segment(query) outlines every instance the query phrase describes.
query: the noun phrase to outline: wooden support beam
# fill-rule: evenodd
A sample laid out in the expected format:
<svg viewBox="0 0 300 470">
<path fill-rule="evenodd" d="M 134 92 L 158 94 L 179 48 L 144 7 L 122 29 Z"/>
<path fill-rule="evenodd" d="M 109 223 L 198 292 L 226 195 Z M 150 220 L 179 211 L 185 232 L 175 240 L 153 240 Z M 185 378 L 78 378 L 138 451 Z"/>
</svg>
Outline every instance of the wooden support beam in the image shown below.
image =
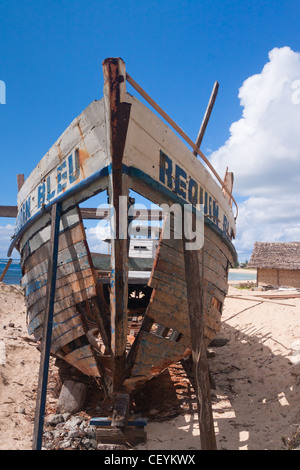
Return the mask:
<svg viewBox="0 0 300 470">
<path fill-rule="evenodd" d="M 25 179 L 24 174 L 18 174 L 17 177 L 17 182 L 18 190 L 19 192 L 22 187 L 25 181 Z"/>
<path fill-rule="evenodd" d="M 229 196 L 229 192 L 231 194 L 233 189 L 234 177 L 234 176 L 233 172 L 228 172 L 228 168 L 227 166 L 224 178 L 224 188 L 226 188 L 227 190 L 223 189 L 223 192 L 225 197 L 228 201 L 228 202 L 232 207 L 232 201 Z"/>
<path fill-rule="evenodd" d="M 117 393 L 114 398 L 114 406 L 111 425 L 117 427 L 125 427 L 127 424 L 129 414 L 130 398 L 129 394 L 125 393 Z"/>
<path fill-rule="evenodd" d="M 216 81 L 214 85 L 212 93 L 205 113 L 196 141 L 196 147 L 200 148 L 206 129 L 208 123 L 210 118 L 211 114 L 217 95 L 219 87 L 219 83 Z M 196 157 L 197 156 L 197 152 L 195 149 L 193 153 Z"/>
<path fill-rule="evenodd" d="M 18 207 L 16 206 L 6 206 L 0 205 L 0 217 L 16 218 L 18 213 Z"/>
<path fill-rule="evenodd" d="M 143 220 L 159 221 L 163 220 L 162 210 L 138 209 L 133 209 L 133 214 L 132 216 L 133 220 L 137 218 L 139 222 Z M 82 219 L 88 219 L 101 220 L 105 218 L 110 218 L 110 209 L 84 208 L 80 208 Z"/>
<path fill-rule="evenodd" d="M 133 220 L 138 218 L 138 221 L 159 221 L 163 220 L 162 210 L 138 209 L 133 209 Z M 81 215 L 82 219 L 86 219 L 101 220 L 106 219 L 110 217 L 110 213 L 109 209 L 87 208 L 79 208 Z M 6 206 L 0 205 L 0 217 L 16 218 L 18 213 L 18 206 Z"/>
<path fill-rule="evenodd" d="M 58 251 L 59 228 L 61 208 L 61 204 L 55 204 L 52 206 L 51 217 L 51 239 L 50 237 L 51 255 L 49 258 L 47 283 L 46 304 L 46 308 L 44 313 L 42 346 L 40 362 L 38 387 L 34 427 L 33 444 L 33 450 L 41 450 L 42 442 L 44 419 L 46 401 L 49 364 L 51 342 L 53 319 L 54 303 L 56 282 Z"/>
<path fill-rule="evenodd" d="M 10 258 L 7 263 L 0 277 L 0 282 L 2 282 L 11 264 L 12 260 L 11 258 Z"/>
<path fill-rule="evenodd" d="M 210 388 L 209 371 L 204 333 L 204 318 L 203 289 L 201 283 L 201 276 L 199 264 L 198 253 L 196 250 L 186 250 L 186 241 L 184 238 L 184 255 L 188 304 L 192 344 L 192 354 L 197 398 L 200 434 L 201 446 L 202 450 L 216 450 L 216 439 L 214 429 L 214 425 L 211 400 Z"/>
</svg>

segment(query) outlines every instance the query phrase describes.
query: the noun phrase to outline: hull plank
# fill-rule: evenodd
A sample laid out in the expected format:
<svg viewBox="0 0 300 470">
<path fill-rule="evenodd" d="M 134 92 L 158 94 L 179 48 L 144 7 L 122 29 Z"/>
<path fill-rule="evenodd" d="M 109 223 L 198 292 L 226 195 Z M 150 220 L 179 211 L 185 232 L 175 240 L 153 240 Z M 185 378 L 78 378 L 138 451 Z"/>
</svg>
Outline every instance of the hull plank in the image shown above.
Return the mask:
<svg viewBox="0 0 300 470">
<path fill-rule="evenodd" d="M 85 374 L 89 376 L 96 377 L 100 377 L 99 367 L 97 362 L 96 362 L 92 348 L 89 344 L 80 348 L 76 349 L 62 358 L 70 364 L 78 369 Z"/>
<path fill-rule="evenodd" d="M 135 377 L 144 377 L 146 380 L 158 374 L 172 363 L 176 362 L 182 358 L 186 351 L 186 347 L 180 343 L 176 343 L 168 339 L 157 336 L 151 333 L 143 332 L 142 333 L 139 340 L 139 346 L 135 362 L 133 367 L 132 374 Z"/>
<path fill-rule="evenodd" d="M 46 214 L 37 222 L 25 233 L 20 242 L 20 246 L 19 247 L 22 259 L 24 261 L 41 246 L 49 241 L 50 235 L 50 220 L 48 214 Z M 64 243 L 64 237 L 61 236 L 66 228 L 68 233 L 70 237 L 70 229 L 74 226 L 78 225 L 80 221 L 79 214 L 77 208 L 73 208 L 75 209 L 70 209 L 62 215 L 60 222 L 59 230 L 60 234 L 60 244 Z M 68 245 L 65 241 L 65 246 L 68 246 L 73 242 L 69 240 Z M 79 233 L 79 238 L 80 236 L 82 240 L 83 235 Z M 80 225 L 77 229 L 80 230 Z"/>
</svg>

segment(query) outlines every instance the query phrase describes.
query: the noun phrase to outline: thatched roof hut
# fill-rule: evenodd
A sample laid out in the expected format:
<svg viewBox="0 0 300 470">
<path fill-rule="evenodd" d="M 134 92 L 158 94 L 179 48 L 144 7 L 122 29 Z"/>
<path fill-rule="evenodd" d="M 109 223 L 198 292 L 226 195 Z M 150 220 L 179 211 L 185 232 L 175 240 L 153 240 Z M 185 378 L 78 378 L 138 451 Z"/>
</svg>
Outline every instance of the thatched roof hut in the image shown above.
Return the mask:
<svg viewBox="0 0 300 470">
<path fill-rule="evenodd" d="M 269 284 L 279 286 L 300 287 L 300 242 L 291 242 L 287 243 L 283 242 L 256 242 L 248 266 L 250 268 L 257 268 L 257 279 L 258 285 Z"/>
</svg>

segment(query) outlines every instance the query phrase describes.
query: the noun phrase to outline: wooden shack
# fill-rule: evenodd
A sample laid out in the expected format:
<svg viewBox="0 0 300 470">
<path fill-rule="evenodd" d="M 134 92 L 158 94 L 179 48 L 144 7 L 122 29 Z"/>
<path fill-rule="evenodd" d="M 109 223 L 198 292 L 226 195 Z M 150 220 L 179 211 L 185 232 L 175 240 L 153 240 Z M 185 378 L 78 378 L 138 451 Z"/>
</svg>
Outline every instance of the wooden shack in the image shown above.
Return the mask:
<svg viewBox="0 0 300 470">
<path fill-rule="evenodd" d="M 291 287 L 300 288 L 300 242 L 256 242 L 248 266 L 250 268 L 257 268 L 257 285 L 260 286 L 266 285 Z"/>
</svg>

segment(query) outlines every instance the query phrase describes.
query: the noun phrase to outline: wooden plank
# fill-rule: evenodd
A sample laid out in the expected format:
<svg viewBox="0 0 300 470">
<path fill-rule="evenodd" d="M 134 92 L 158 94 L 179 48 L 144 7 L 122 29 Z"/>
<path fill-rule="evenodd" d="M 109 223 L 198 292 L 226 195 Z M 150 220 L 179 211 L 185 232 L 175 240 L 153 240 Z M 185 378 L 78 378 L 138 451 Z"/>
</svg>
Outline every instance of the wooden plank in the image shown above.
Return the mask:
<svg viewBox="0 0 300 470">
<path fill-rule="evenodd" d="M 23 264 L 29 256 L 37 251 L 40 247 L 49 242 L 50 236 L 50 221 L 47 214 L 45 214 L 35 224 L 31 226 L 21 239 L 20 246 L 20 251 Z M 80 215 L 77 208 L 73 208 L 62 216 L 60 224 L 60 243 L 59 250 L 72 244 L 76 243 L 76 239 L 81 240 L 85 239 L 85 234 L 83 229 L 80 225 Z"/>
<path fill-rule="evenodd" d="M 209 240 L 214 243 L 215 247 L 216 247 L 225 255 L 226 259 L 230 261 L 231 263 L 233 260 L 233 255 L 231 251 L 230 251 L 228 247 L 219 235 L 216 234 L 213 230 L 208 227 L 205 231 L 205 237 Z"/>
<path fill-rule="evenodd" d="M 7 272 L 12 262 L 12 259 L 10 258 L 7 263 L 2 273 L 1 274 L 0 278 L 0 282 L 3 282 L 3 278 L 4 279 Z"/>
<path fill-rule="evenodd" d="M 33 446 L 33 450 L 41 450 L 45 409 L 46 402 L 48 375 L 51 341 L 54 303 L 56 276 L 58 249 L 58 236 L 61 206 L 56 204 L 52 208 L 51 238 L 50 242 L 51 246 L 51 257 L 49 260 L 48 281 L 48 285 L 45 309 L 43 336 L 39 374 L 36 409 L 34 425 Z"/>
<path fill-rule="evenodd" d="M 20 191 L 25 181 L 25 179 L 24 174 L 18 174 L 17 177 L 17 181 L 18 191 Z"/>
<path fill-rule="evenodd" d="M 112 418 L 111 425 L 120 428 L 124 427 L 123 428 L 127 425 L 129 414 L 130 399 L 130 395 L 127 393 L 116 393 L 114 399 L 114 405 Z"/>
<path fill-rule="evenodd" d="M 31 215 L 35 214 L 42 203 L 47 203 L 51 202 L 58 196 L 79 184 L 84 179 L 92 175 L 107 164 L 106 146 L 104 144 L 106 135 L 106 128 L 104 116 L 104 105 L 103 100 L 98 100 L 92 102 L 70 125 L 63 133 L 42 159 L 26 180 L 18 196 L 18 204 L 19 208 L 31 195 Z"/>
<path fill-rule="evenodd" d="M 228 285 L 227 278 L 224 273 L 222 276 L 221 271 L 219 274 L 209 268 L 204 266 L 203 271 L 203 278 L 207 280 L 212 284 L 213 284 L 219 289 L 225 293 L 223 294 L 227 294 L 228 290 Z"/>
<path fill-rule="evenodd" d="M 0 217 L 17 218 L 18 208 L 17 206 L 6 206 L 0 205 Z"/>
<path fill-rule="evenodd" d="M 174 278 L 167 273 L 160 272 L 155 270 L 152 275 L 151 283 L 150 281 L 149 284 L 153 289 L 157 288 L 163 290 L 167 292 L 166 289 L 170 288 L 170 292 L 174 295 L 180 298 L 185 299 L 187 294 L 186 287 L 186 282 L 184 282 L 178 278 Z"/>
<path fill-rule="evenodd" d="M 147 209 L 140 209 L 132 208 L 132 214 L 133 220 L 142 221 L 158 221 L 162 220 L 162 211 L 154 209 L 153 210 Z M 92 208 L 86 208 L 82 207 L 80 210 L 82 219 L 92 219 L 96 220 L 109 219 L 110 217 L 110 209 Z"/>
<path fill-rule="evenodd" d="M 51 351 L 54 355 L 55 354 L 62 348 L 66 345 L 80 337 L 84 335 L 84 331 L 82 327 L 82 325 L 78 325 L 67 331 L 62 335 L 57 337 L 53 341 L 51 345 Z"/>
<path fill-rule="evenodd" d="M 111 418 L 97 417 L 95 418 L 91 418 L 89 422 L 90 426 L 97 426 L 95 427 L 102 426 L 111 426 L 112 422 Z M 144 427 L 148 424 L 148 419 L 146 418 L 137 418 L 132 420 L 128 420 L 127 425 L 127 426 L 131 426 Z"/>
<path fill-rule="evenodd" d="M 95 281 L 93 275 L 87 277 L 81 277 L 81 278 L 69 283 L 67 278 L 62 278 L 65 280 L 66 284 L 56 289 L 55 302 L 59 302 L 59 301 L 68 297 L 72 297 L 73 294 L 80 292 L 89 288 L 95 286 Z M 26 304 L 27 308 L 32 308 L 34 304 L 44 298 L 46 293 L 46 286 L 39 289 L 28 296 L 26 300 Z"/>
<path fill-rule="evenodd" d="M 106 444 L 121 445 L 126 446 L 128 445 L 135 446 L 147 441 L 147 435 L 143 426 L 132 426 L 123 428 L 110 426 L 97 426 L 96 433 L 97 443 L 105 445 Z"/>
<path fill-rule="evenodd" d="M 88 277 L 93 276 L 93 272 L 91 268 L 86 268 L 86 269 L 75 271 L 77 272 L 71 272 L 67 275 L 66 275 L 60 271 L 57 276 L 57 282 L 56 287 L 59 288 L 72 283 Z M 47 277 L 45 273 L 44 273 L 39 276 L 30 282 L 24 289 L 26 297 L 27 297 L 36 292 L 47 284 Z"/>
<path fill-rule="evenodd" d="M 89 288 L 79 292 L 75 293 L 71 296 L 66 297 L 59 301 L 60 302 L 55 302 L 54 309 L 54 315 L 60 313 L 77 304 L 96 296 L 97 292 L 95 286 Z M 28 320 L 29 318 L 28 330 L 32 332 L 41 324 L 41 320 L 38 319 L 39 314 L 44 311 L 45 305 L 44 299 L 43 298 L 32 307 L 33 308 L 28 310 Z"/>
<path fill-rule="evenodd" d="M 73 351 L 65 356 L 64 355 L 64 360 L 73 366 L 77 368 L 86 375 L 96 377 L 100 377 L 100 373 L 96 362 L 93 353 L 92 348 L 89 344 Z"/>
<path fill-rule="evenodd" d="M 216 450 L 216 439 L 214 429 L 214 425 L 211 400 L 209 377 L 204 328 L 205 330 L 205 314 L 203 300 L 203 287 L 201 283 L 198 255 L 196 251 L 188 250 L 185 249 L 185 264 L 187 287 L 187 291 L 192 343 L 192 353 L 194 368 L 194 373 L 197 395 L 198 410 L 200 433 L 201 446 L 202 450 Z"/>
<path fill-rule="evenodd" d="M 53 329 L 59 325 L 64 328 L 66 333 L 68 332 L 68 328 L 66 328 L 67 323 L 70 322 L 76 327 L 76 323 L 83 328 L 83 324 L 82 319 L 79 312 L 77 312 L 75 305 L 62 311 L 57 314 L 53 316 Z M 31 321 L 28 326 L 28 333 L 33 334 L 38 340 L 42 337 L 43 326 L 43 322 L 44 318 L 43 311 L 41 313 L 34 317 Z"/>
<path fill-rule="evenodd" d="M 219 87 L 219 83 L 216 81 L 213 88 L 207 108 L 204 117 L 195 143 L 196 147 L 200 148 L 210 117 L 213 108 L 217 95 Z M 194 150 L 194 155 L 197 156 L 197 152 L 198 151 Z"/>
<path fill-rule="evenodd" d="M 171 363 L 176 362 L 184 357 L 186 351 L 186 347 L 179 343 L 174 342 L 168 339 L 157 336 L 151 333 L 144 332 L 140 335 L 139 344 L 135 361 L 132 372 L 132 376 L 143 376 L 149 378 L 161 372 L 164 368 L 168 367 Z"/>
<path fill-rule="evenodd" d="M 86 246 L 83 240 L 77 243 L 59 251 L 58 267 L 66 264 L 72 262 L 78 263 L 80 259 L 87 256 Z M 24 265 L 25 274 L 34 267 L 46 260 L 49 259 L 50 253 L 50 245 L 47 243 L 38 250 L 28 259 Z"/>
<path fill-rule="evenodd" d="M 78 273 L 78 271 L 84 271 L 90 269 L 90 263 L 87 255 L 70 261 L 68 260 L 62 261 L 58 267 L 57 274 L 57 279 L 60 279 L 62 277 L 71 275 L 74 273 Z M 28 287 L 31 291 L 31 284 L 38 281 L 47 274 L 47 270 L 48 260 L 45 260 L 39 264 L 35 266 L 22 277 L 21 284 L 24 290 Z"/>
<path fill-rule="evenodd" d="M 127 331 L 128 276 L 128 242 L 127 238 L 128 220 L 125 216 L 125 228 L 120 225 L 120 214 L 128 214 L 129 178 L 122 170 L 124 151 L 128 127 L 131 105 L 125 102 L 126 90 L 126 72 L 124 62 L 120 59 L 107 59 L 103 62 L 104 84 L 104 93 L 109 129 L 108 151 L 111 162 L 111 171 L 108 189 L 110 203 L 114 210 L 112 221 L 112 228 L 115 235 L 111 245 L 111 290 L 110 299 L 111 321 L 111 348 L 115 364 L 113 382 L 114 391 L 121 391 L 123 385 L 126 357 Z M 121 197 L 125 197 L 125 207 L 121 206 Z"/>
<path fill-rule="evenodd" d="M 227 191 L 225 191 L 223 190 L 225 198 L 227 199 L 230 206 L 232 206 L 232 202 L 229 196 L 230 193 L 231 195 L 233 188 L 234 179 L 234 175 L 232 172 L 228 172 L 228 168 L 226 168 L 226 172 L 224 178 L 224 187 L 226 187 Z"/>
<path fill-rule="evenodd" d="M 110 216 L 110 209 L 94 208 L 89 208 L 81 207 L 80 211 L 82 219 L 87 220 L 91 219 L 94 220 L 99 220 L 108 219 Z M 133 209 L 133 218 L 139 221 L 149 220 L 156 221 L 162 220 L 162 210 L 137 209 Z M 18 213 L 18 206 L 6 206 L 0 205 L 0 217 L 16 218 Z"/>
</svg>

